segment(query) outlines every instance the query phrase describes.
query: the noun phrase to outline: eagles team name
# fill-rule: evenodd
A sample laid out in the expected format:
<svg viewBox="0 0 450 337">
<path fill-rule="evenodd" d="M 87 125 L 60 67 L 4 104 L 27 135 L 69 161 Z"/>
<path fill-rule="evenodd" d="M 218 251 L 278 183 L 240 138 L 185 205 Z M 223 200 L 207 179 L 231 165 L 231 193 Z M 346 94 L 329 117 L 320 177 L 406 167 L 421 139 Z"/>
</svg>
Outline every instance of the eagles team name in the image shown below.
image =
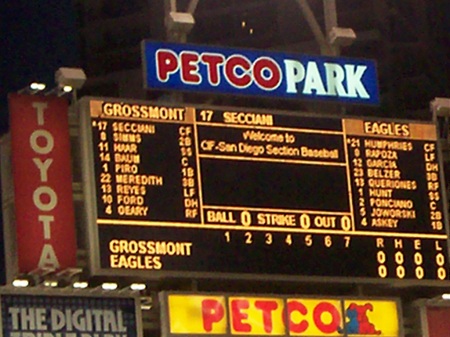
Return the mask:
<svg viewBox="0 0 450 337">
<path fill-rule="evenodd" d="M 161 44 L 146 42 L 145 47 L 147 87 L 188 90 L 207 91 L 256 95 L 345 101 L 374 104 L 378 103 L 378 94 L 375 65 L 370 61 L 354 60 L 349 59 L 316 57 L 300 55 L 297 56 L 271 52 L 265 53 L 253 51 L 235 50 L 216 48 L 206 51 L 207 47 L 167 44 Z"/>
</svg>

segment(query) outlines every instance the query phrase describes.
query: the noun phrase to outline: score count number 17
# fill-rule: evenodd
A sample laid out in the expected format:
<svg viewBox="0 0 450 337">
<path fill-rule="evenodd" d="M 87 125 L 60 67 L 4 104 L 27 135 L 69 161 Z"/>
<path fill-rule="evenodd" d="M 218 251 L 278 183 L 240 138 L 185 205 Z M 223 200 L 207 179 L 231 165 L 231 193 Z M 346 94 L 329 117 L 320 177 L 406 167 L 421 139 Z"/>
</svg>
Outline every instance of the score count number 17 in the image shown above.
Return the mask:
<svg viewBox="0 0 450 337">
<path fill-rule="evenodd" d="M 215 113 L 211 110 L 201 110 L 200 112 L 200 116 L 202 121 L 207 121 L 207 122 L 211 121 L 214 114 Z"/>
</svg>

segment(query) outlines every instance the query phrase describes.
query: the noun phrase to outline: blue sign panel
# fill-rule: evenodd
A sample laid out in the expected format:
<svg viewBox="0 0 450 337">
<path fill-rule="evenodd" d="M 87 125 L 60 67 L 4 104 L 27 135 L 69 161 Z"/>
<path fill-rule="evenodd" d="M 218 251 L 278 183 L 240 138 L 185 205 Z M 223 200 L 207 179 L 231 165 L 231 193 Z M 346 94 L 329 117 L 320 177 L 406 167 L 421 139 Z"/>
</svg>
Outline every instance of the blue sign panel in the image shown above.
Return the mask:
<svg viewBox="0 0 450 337">
<path fill-rule="evenodd" d="M 2 337 L 138 337 L 142 335 L 138 318 L 134 298 L 70 296 L 32 295 L 17 294 L 1 295 L 2 331 Z"/>
<path fill-rule="evenodd" d="M 211 46 L 167 43 L 143 41 L 144 84 L 146 88 L 247 95 L 280 98 L 305 99 L 364 104 L 379 104 L 376 64 L 370 60 L 316 56 L 254 50 L 224 48 Z"/>
</svg>

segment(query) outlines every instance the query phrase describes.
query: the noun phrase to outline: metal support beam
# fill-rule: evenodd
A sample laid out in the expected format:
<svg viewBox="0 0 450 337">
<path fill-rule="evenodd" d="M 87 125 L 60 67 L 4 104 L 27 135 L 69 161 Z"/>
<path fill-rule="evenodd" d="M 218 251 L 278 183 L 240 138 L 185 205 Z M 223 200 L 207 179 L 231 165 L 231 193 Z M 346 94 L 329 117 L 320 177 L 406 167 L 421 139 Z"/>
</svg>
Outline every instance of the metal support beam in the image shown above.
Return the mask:
<svg viewBox="0 0 450 337">
<path fill-rule="evenodd" d="M 195 22 L 191 12 L 177 12 L 177 0 L 164 0 L 166 36 L 169 41 L 185 43 L 187 40 L 187 36 L 193 27 Z M 198 0 L 192 0 L 189 6 L 189 11 L 195 11 L 196 5 L 197 7 Z"/>
<path fill-rule="evenodd" d="M 187 12 L 191 14 L 194 14 L 198 4 L 199 0 L 191 0 L 188 6 Z"/>
<path fill-rule="evenodd" d="M 164 0 L 166 1 L 165 5 L 166 9 L 166 13 L 169 12 L 177 12 L 177 0 Z M 194 14 L 196 9 L 199 2 L 199 0 L 191 0 L 188 5 L 186 12 L 192 14 Z"/>
<path fill-rule="evenodd" d="M 430 108 L 432 115 L 432 121 L 436 124 L 438 133 L 438 138 L 440 141 L 443 158 L 445 162 L 450 162 L 450 98 L 436 97 L 430 103 Z"/>
<path fill-rule="evenodd" d="M 332 30 L 338 27 L 337 13 L 336 0 L 323 0 L 324 11 L 325 25 L 325 32 L 327 40 L 328 43 L 333 52 L 333 55 L 339 55 L 340 53 L 340 47 L 334 44 L 330 43 L 330 34 Z"/>
<path fill-rule="evenodd" d="M 177 0 L 169 0 L 170 2 L 170 11 L 176 12 L 177 10 Z"/>
<path fill-rule="evenodd" d="M 187 12 L 182 12 L 177 11 L 177 0 L 164 0 L 165 18 L 165 23 L 167 40 L 172 42 L 183 43 L 187 42 L 187 37 L 194 25 L 195 21 L 193 17 L 193 13 L 195 12 L 199 0 L 191 0 L 188 6 Z M 170 100 L 177 102 L 183 102 L 183 94 L 178 92 L 170 93 Z"/>
<path fill-rule="evenodd" d="M 325 32 L 327 36 L 332 29 L 332 28 L 337 27 L 338 27 L 337 16 L 336 0 L 323 0 L 324 9 L 325 25 Z"/>
<path fill-rule="evenodd" d="M 308 0 L 296 0 L 316 40 L 320 47 L 322 54 L 332 56 L 334 55 L 334 50 L 328 42 L 326 36 L 322 31 L 307 1 Z"/>
</svg>

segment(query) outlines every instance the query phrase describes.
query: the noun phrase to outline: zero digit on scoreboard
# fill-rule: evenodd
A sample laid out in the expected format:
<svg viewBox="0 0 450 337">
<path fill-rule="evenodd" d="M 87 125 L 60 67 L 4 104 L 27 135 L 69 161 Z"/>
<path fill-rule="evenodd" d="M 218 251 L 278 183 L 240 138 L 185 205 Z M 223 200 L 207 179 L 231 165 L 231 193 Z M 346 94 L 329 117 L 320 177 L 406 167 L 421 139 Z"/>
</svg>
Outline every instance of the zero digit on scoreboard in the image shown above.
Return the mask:
<svg viewBox="0 0 450 337">
<path fill-rule="evenodd" d="M 386 278 L 388 274 L 386 263 L 386 254 L 384 251 L 380 250 L 379 250 L 376 255 L 377 261 L 379 265 L 378 266 L 378 276 L 381 278 Z"/>
</svg>

